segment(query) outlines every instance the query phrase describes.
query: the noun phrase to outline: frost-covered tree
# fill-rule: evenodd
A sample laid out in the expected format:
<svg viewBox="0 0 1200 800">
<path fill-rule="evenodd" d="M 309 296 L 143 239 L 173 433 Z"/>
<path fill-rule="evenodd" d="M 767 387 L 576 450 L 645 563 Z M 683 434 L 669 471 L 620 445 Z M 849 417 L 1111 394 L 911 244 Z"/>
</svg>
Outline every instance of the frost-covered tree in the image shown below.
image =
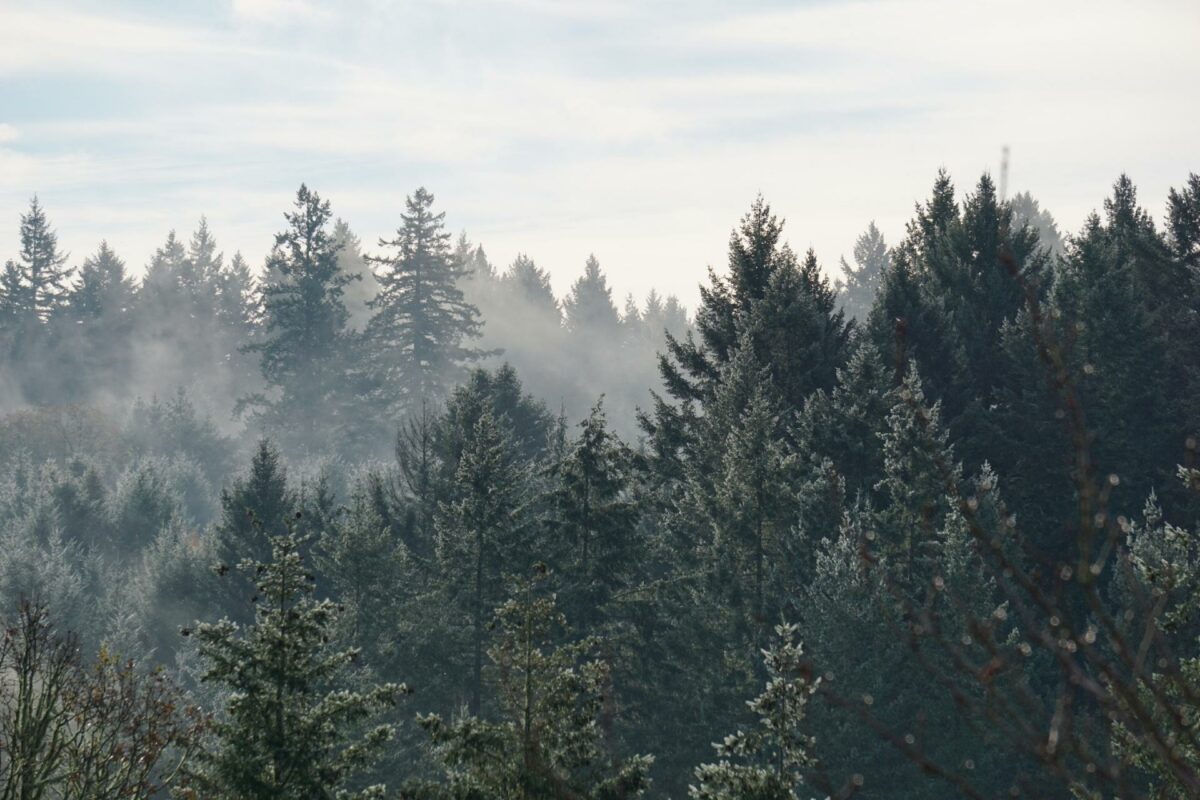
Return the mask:
<svg viewBox="0 0 1200 800">
<path fill-rule="evenodd" d="M 258 587 L 253 602 L 253 622 L 244 628 L 229 620 L 199 624 L 194 631 L 206 668 L 201 679 L 227 690 L 225 705 L 215 724 L 216 747 L 202 754 L 193 768 L 194 797 L 226 797 L 247 800 L 311 800 L 315 798 L 383 798 L 384 786 L 364 786 L 358 777 L 394 735 L 390 724 L 372 724 L 408 691 L 403 685 L 389 683 L 352 689 L 351 674 L 359 651 L 338 649 L 330 644 L 338 616 L 334 601 L 314 599 L 314 578 L 303 562 L 296 537 L 291 532 L 271 539 L 272 555 L 270 561 L 245 560 L 240 566 Z"/>
</svg>

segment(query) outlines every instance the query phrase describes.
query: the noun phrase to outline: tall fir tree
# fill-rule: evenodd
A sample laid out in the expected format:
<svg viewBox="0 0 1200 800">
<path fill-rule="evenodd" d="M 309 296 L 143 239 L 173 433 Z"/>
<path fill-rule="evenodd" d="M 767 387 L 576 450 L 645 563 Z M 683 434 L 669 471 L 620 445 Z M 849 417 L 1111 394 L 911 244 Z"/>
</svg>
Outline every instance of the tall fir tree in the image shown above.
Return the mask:
<svg viewBox="0 0 1200 800">
<path fill-rule="evenodd" d="M 853 266 L 842 259 L 840 265 L 844 277 L 838 280 L 836 287 L 847 315 L 856 321 L 865 322 L 878 292 L 883 275 L 890 266 L 890 255 L 883 236 L 873 220 L 865 231 L 856 239 L 853 251 Z"/>
<path fill-rule="evenodd" d="M 18 277 L 18 285 L 12 288 L 19 293 L 7 301 L 14 304 L 25 324 L 44 323 L 64 307 L 69 291 L 68 281 L 74 270 L 66 266 L 68 255 L 59 251 L 56 232 L 51 228 L 45 211 L 36 196 L 31 200 L 29 211 L 21 216 L 20 233 L 20 251 L 14 263 Z"/>
<path fill-rule="evenodd" d="M 455 618 L 448 621 L 450 636 L 463 644 L 452 657 L 465 667 L 467 703 L 472 715 L 481 713 L 486 631 L 490 610 L 501 602 L 505 572 L 515 570 L 529 559 L 526 523 L 520 518 L 525 504 L 528 478 L 522 465 L 515 460 L 512 443 L 489 409 L 485 409 L 475 424 L 472 434 L 458 461 L 448 499 L 440 505 L 435 523 L 437 534 L 437 558 L 449 609 Z"/>
<path fill-rule="evenodd" d="M 339 414 L 344 410 L 348 370 L 345 362 L 348 314 L 343 301 L 344 287 L 353 279 L 339 270 L 338 247 L 328 227 L 331 216 L 330 204 L 303 184 L 297 192 L 294 212 L 284 213 L 289 228 L 276 235 L 275 245 L 267 261 L 267 277 L 261 289 L 264 321 L 261 340 L 249 345 L 249 350 L 260 354 L 261 371 L 270 393 L 245 397 L 240 405 L 254 407 L 256 421 L 295 447 L 321 449 L 340 426 Z"/>
<path fill-rule="evenodd" d="M 442 403 L 452 386 L 461 379 L 467 365 L 484 354 L 469 344 L 480 335 L 479 310 L 466 302 L 460 284 L 466 273 L 464 266 L 455 259 L 449 245 L 450 235 L 444 228 L 444 213 L 432 213 L 433 195 L 422 187 L 406 200 L 406 209 L 394 240 L 380 240 L 380 246 L 394 248 L 394 255 L 373 258 L 380 292 L 368 303 L 373 313 L 364 333 L 371 396 L 377 400 L 388 417 L 397 420 L 420 409 L 422 402 Z"/>
<path fill-rule="evenodd" d="M 551 546 L 559 554 L 560 570 L 564 576 L 563 603 L 568 613 L 585 630 L 603 619 L 607 604 L 616 592 L 628 586 L 631 581 L 631 569 L 639 556 L 636 525 L 637 509 L 632 497 L 632 480 L 629 454 L 608 427 L 602 401 L 598 401 L 587 418 L 581 423 L 578 437 L 572 442 L 564 442 L 565 452 L 553 470 L 550 504 L 552 535 L 556 540 Z"/>
</svg>

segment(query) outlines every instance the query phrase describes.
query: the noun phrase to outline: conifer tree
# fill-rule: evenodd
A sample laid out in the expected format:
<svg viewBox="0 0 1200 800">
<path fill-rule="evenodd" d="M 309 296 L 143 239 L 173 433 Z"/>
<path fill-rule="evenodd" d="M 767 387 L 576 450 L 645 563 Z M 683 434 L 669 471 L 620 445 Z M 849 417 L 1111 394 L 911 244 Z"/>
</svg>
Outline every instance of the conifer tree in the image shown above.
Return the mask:
<svg viewBox="0 0 1200 800">
<path fill-rule="evenodd" d="M 17 279 L 14 286 L 6 287 L 7 303 L 11 305 L 26 325 L 46 322 L 64 306 L 69 290 L 67 282 L 74 270 L 66 267 L 68 255 L 59 252 L 56 232 L 51 228 L 44 209 L 36 196 L 31 200 L 29 211 L 21 216 L 20 233 L 20 250 L 14 265 Z"/>
<path fill-rule="evenodd" d="M 443 402 L 449 388 L 460 379 L 467 365 L 484 355 L 469 343 L 480 335 L 479 310 L 465 301 L 460 285 L 466 270 L 453 256 L 449 246 L 450 234 L 444 230 L 444 213 L 432 213 L 433 195 L 422 187 L 406 200 L 406 209 L 394 240 L 380 240 L 380 246 L 395 248 L 395 254 L 371 259 L 378 267 L 379 294 L 368 304 L 373 312 L 365 331 L 371 388 L 393 420 L 418 410 L 423 402 Z"/>
<path fill-rule="evenodd" d="M 310 800 L 314 798 L 383 798 L 384 786 L 363 787 L 357 777 L 394 735 L 391 725 L 368 725 L 394 706 L 407 689 L 402 685 L 384 684 L 356 690 L 344 688 L 359 651 L 334 649 L 329 643 L 338 616 L 334 601 L 314 599 L 313 575 L 305 568 L 295 535 L 290 533 L 271 538 L 271 561 L 245 560 L 239 567 L 255 581 L 254 622 L 243 629 L 229 620 L 197 626 L 195 633 L 206 667 L 202 680 L 228 689 L 226 705 L 215 726 L 217 746 L 201 758 L 196 772 L 194 797 L 219 797 L 243 800 Z"/>
<path fill-rule="evenodd" d="M 365 651 L 369 662 L 378 667 L 392 666 L 398 613 L 404 609 L 403 589 L 409 568 L 406 549 L 397 541 L 362 487 L 357 487 L 348 508 L 326 527 L 321 536 L 316 564 L 329 584 L 332 593 L 345 608 L 339 622 L 348 640 Z"/>
<path fill-rule="evenodd" d="M 286 470 L 277 451 L 270 441 L 264 439 L 259 442 L 246 476 L 236 478 L 221 493 L 221 513 L 213 529 L 215 566 L 221 574 L 232 571 L 225 584 L 223 612 L 235 615 L 245 610 L 244 600 L 253 594 L 253 584 L 233 570 L 245 560 L 266 562 L 271 554 L 271 540 L 286 533 L 287 520 L 293 516 L 298 506 L 297 499 L 288 485 Z"/>
<path fill-rule="evenodd" d="M 581 423 L 579 436 L 573 442 L 565 443 L 565 452 L 553 472 L 552 523 L 555 549 L 563 553 L 562 568 L 567 585 L 564 590 L 565 602 L 579 624 L 587 628 L 602 614 L 605 602 L 630 579 L 630 568 L 638 556 L 635 528 L 637 510 L 630 496 L 631 482 L 628 453 L 608 427 L 601 400 L 596 403 L 588 417 Z"/>
<path fill-rule="evenodd" d="M 528 305 L 531 310 L 542 318 L 553 319 L 557 325 L 561 318 L 561 311 L 557 300 L 554 295 L 547 272 L 536 265 L 534 261 L 522 252 L 514 260 L 501 278 L 510 296 Z"/>
<path fill-rule="evenodd" d="M 106 241 L 102 241 L 96 253 L 85 260 L 79 270 L 76 281 L 69 294 L 68 302 L 75 316 L 96 318 L 107 316 L 115 317 L 128 314 L 134 291 L 133 280 L 127 275 L 125 262 L 117 256 Z"/>
<path fill-rule="evenodd" d="M 758 717 L 756 727 L 728 735 L 721 743 L 714 746 L 721 761 L 702 765 L 695 770 L 697 784 L 688 788 L 693 800 L 799 800 L 804 773 L 814 764 L 809 754 L 812 744 L 805 722 L 806 707 L 821 679 L 813 677 L 799 641 L 797 626 L 784 623 L 774 628 L 778 640 L 762 652 L 768 678 L 763 692 L 747 704 Z"/>
<path fill-rule="evenodd" d="M 594 655 L 600 641 L 592 637 L 569 641 L 565 617 L 558 611 L 554 595 L 546 595 L 539 585 L 546 576 L 546 568 L 538 563 L 531 578 L 517 584 L 514 596 L 496 610 L 496 643 L 487 651 L 493 666 L 500 716 L 494 723 L 474 715 L 446 721 L 434 714 L 418 718 L 428 732 L 446 775 L 443 784 L 412 787 L 403 798 L 488 798 L 492 800 L 518 800 L 537 798 L 552 800 L 622 800 L 641 796 L 650 783 L 647 774 L 654 759 L 642 755 L 620 760 L 611 753 L 605 734 L 605 716 L 611 705 L 610 665 Z"/>
<path fill-rule="evenodd" d="M 898 582 L 909 589 L 928 574 L 937 532 L 944 523 L 951 506 L 945 499 L 951 484 L 960 480 L 961 468 L 954 458 L 948 435 L 942 426 L 939 403 L 927 404 L 920 377 L 914 364 L 900 387 L 893 392 L 893 405 L 887 419 L 887 429 L 882 436 L 884 476 L 876 488 L 886 499 L 886 506 L 881 510 L 879 551 L 891 564 Z"/>
<path fill-rule="evenodd" d="M 115 254 L 106 241 L 102 241 L 96 253 L 85 259 L 69 292 L 67 303 L 73 326 L 72 346 L 64 356 L 77 360 L 76 379 L 72 388 L 81 396 L 86 396 L 100 388 L 115 392 L 124 391 L 133 370 L 131 346 L 134 320 L 134 282 L 127 274 L 124 261 Z"/>
<path fill-rule="evenodd" d="M 1007 201 L 1011 209 L 1014 229 L 1027 226 L 1037 232 L 1041 246 L 1047 249 L 1050 255 L 1056 258 L 1064 252 L 1066 243 L 1053 216 L 1028 192 L 1020 192 Z"/>
<path fill-rule="evenodd" d="M 760 381 L 725 441 L 724 452 L 716 478 L 713 526 L 713 568 L 718 576 L 716 583 L 731 594 L 732 605 L 741 607 L 751 640 L 761 647 L 769 619 L 780 614 L 782 599 L 791 588 L 790 581 L 777 575 L 789 565 L 788 539 L 794 525 L 790 475 L 792 461 L 779 438 L 779 413 L 766 385 Z"/>
<path fill-rule="evenodd" d="M 255 407 L 257 419 L 269 430 L 289 434 L 292 441 L 313 447 L 337 428 L 337 418 L 346 388 L 345 340 L 348 315 L 343 300 L 344 287 L 352 278 L 339 271 L 338 246 L 327 227 L 331 216 L 329 203 L 302 184 L 297 193 L 294 212 L 285 213 L 289 228 L 276 235 L 275 245 L 267 261 L 268 276 L 261 290 L 263 310 L 263 339 L 250 345 L 249 350 L 260 354 L 262 374 L 271 394 L 244 398 L 241 405 Z"/>
<path fill-rule="evenodd" d="M 864 338 L 858 340 L 846 365 L 838 371 L 837 385 L 831 393 L 819 390 L 812 395 L 797 418 L 794 433 L 797 443 L 797 452 L 808 459 L 810 467 L 828 459 L 845 482 L 850 497 L 862 495 L 867 499 L 873 496 L 876 483 L 883 478 L 883 457 L 879 444 L 891 406 L 890 390 L 892 377 L 872 343 Z"/>
<path fill-rule="evenodd" d="M 660 372 L 667 392 L 676 402 L 691 401 L 704 406 L 712 402 L 717 395 L 725 366 L 733 360 L 739 347 L 750 345 L 759 363 L 770 365 L 770 378 L 785 408 L 799 409 L 807 396 L 818 388 L 831 389 L 838 369 L 847 355 L 852 327 L 836 307 L 836 295 L 822 274 L 811 250 L 802 263 L 781 239 L 783 224 L 760 197 L 730 237 L 729 276 L 721 277 L 710 270 L 710 286 L 701 288 L 701 306 L 696 315 L 697 340 L 690 332 L 683 342 L 668 334 L 665 354 L 660 357 Z M 659 427 L 669 427 L 668 420 L 658 420 Z"/>
<path fill-rule="evenodd" d="M 364 330 L 371 316 L 370 302 L 376 297 L 379 291 L 379 284 L 367 258 L 362 251 L 362 243 L 346 221 L 340 218 L 334 224 L 333 237 L 339 248 L 338 260 L 341 271 L 350 276 L 359 276 L 346 286 L 345 302 L 349 315 L 348 325 L 352 330 L 360 332 Z"/>
<path fill-rule="evenodd" d="M 838 281 L 836 287 L 848 316 L 856 321 L 865 322 L 878 292 L 882 277 L 890 265 L 890 258 L 887 246 L 881 233 L 872 220 L 865 232 L 857 238 L 853 251 L 854 266 L 850 265 L 843 258 L 840 263 L 844 278 Z"/>
<path fill-rule="evenodd" d="M 608 342 L 616 335 L 620 320 L 617 310 L 613 303 L 611 290 L 595 256 L 591 254 L 587 259 L 584 275 L 575 281 L 568 296 L 563 302 L 564 322 L 569 333 Z"/>
<path fill-rule="evenodd" d="M 484 408 L 459 458 L 447 499 L 441 503 L 435 523 L 437 534 L 437 558 L 448 602 L 465 627 L 463 639 L 466 661 L 468 706 L 472 714 L 481 713 L 486 627 L 490 610 L 500 602 L 505 571 L 527 560 L 524 524 L 520 517 L 524 502 L 526 476 L 514 457 L 512 442 L 489 409 Z"/>
</svg>

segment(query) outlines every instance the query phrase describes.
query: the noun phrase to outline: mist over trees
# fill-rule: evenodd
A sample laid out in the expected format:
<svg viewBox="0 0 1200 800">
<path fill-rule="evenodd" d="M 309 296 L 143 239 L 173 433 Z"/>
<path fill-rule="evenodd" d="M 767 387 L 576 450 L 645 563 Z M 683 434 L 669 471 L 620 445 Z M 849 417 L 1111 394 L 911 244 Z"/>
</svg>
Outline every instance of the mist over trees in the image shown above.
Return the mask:
<svg viewBox="0 0 1200 800">
<path fill-rule="evenodd" d="M 61 251 L 49 211 L 35 197 L 19 219 L 21 244 L 0 277 L 0 669 L 0 797 L 371 798 L 993 798 L 1180 798 L 1200 796 L 1200 533 L 1200 404 L 1200 176 L 1169 192 L 1160 226 L 1124 175 L 1077 232 L 1066 233 L 1028 193 L 1002 200 L 987 174 L 962 191 L 942 172 L 896 243 L 869 222 L 833 282 L 816 254 L 789 247 L 791 228 L 761 196 L 732 228 L 724 268 L 709 270 L 690 318 L 674 297 L 617 298 L 594 256 L 561 299 L 531 254 L 499 266 L 466 234 L 454 234 L 432 192 L 416 189 L 385 239 L 364 243 L 326 197 L 301 185 L 260 270 L 223 252 L 204 218 L 190 235 L 170 231 L 142 269 L 104 242 L 79 257 Z"/>
</svg>

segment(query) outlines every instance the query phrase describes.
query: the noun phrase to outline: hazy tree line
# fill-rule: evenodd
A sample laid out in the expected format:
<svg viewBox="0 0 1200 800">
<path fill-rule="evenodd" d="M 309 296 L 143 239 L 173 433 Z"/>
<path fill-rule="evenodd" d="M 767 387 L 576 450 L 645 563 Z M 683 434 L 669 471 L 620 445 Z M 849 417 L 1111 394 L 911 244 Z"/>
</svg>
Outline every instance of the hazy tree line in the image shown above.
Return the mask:
<svg viewBox="0 0 1200 800">
<path fill-rule="evenodd" d="M 56 232 L 36 197 L 21 218 L 21 252 L 6 262 L 0 281 L 0 407 L 6 411 L 46 405 L 86 405 L 119 416 L 137 399 L 169 398 L 182 388 L 191 402 L 229 433 L 243 426 L 269 432 L 294 452 L 343 454 L 356 459 L 388 452 L 389 431 L 423 402 L 440 403 L 470 365 L 512 364 L 549 407 L 578 417 L 604 392 L 630 435 L 634 433 L 633 415 L 656 376 L 656 353 L 664 330 L 682 333 L 689 322 L 677 299 L 651 292 L 642 304 L 627 296 L 620 311 L 597 260 L 590 257 L 565 299 L 555 298 L 547 273 L 523 254 L 501 271 L 463 234 L 452 242 L 430 194 L 421 189 L 410 199 L 393 237 L 366 248 L 344 220 L 334 220 L 329 204 L 304 186 L 259 275 L 238 253 L 227 259 L 204 218 L 189 239 L 170 232 L 142 271 L 131 267 L 105 242 L 76 265 L 58 248 Z M 313 419 L 337 408 L 363 421 L 376 418 L 384 430 L 314 427 L 281 418 L 302 410 Z M 310 370 L 299 381 L 296 369 Z"/>
<path fill-rule="evenodd" d="M 1001 202 L 987 175 L 964 195 L 942 173 L 895 245 L 870 224 L 832 286 L 813 252 L 792 252 L 774 212 L 759 198 L 731 233 L 727 268 L 710 271 L 690 325 L 677 303 L 656 298 L 618 313 L 595 259 L 560 304 L 544 272 L 525 256 L 500 272 L 463 236 L 455 243 L 424 189 L 411 196 L 395 235 L 367 251 L 317 194 L 302 186 L 260 277 L 219 254 L 204 224 L 187 244 L 172 235 L 137 284 L 106 246 L 72 272 L 38 203 L 22 216 L 22 251 L 6 265 L 1 293 L 6 391 L 29 405 L 0 421 L 0 600 L 9 611 L 0 664 L 13 679 L 0 686 L 0 797 L 339 797 L 468 798 L 1193 797 L 1200 793 L 1200 549 L 1197 538 L 1200 323 L 1200 176 L 1171 191 L 1160 230 L 1125 177 L 1079 231 L 1066 237 L 1028 194 Z M 151 380 L 185 387 L 111 410 Z"/>
</svg>

